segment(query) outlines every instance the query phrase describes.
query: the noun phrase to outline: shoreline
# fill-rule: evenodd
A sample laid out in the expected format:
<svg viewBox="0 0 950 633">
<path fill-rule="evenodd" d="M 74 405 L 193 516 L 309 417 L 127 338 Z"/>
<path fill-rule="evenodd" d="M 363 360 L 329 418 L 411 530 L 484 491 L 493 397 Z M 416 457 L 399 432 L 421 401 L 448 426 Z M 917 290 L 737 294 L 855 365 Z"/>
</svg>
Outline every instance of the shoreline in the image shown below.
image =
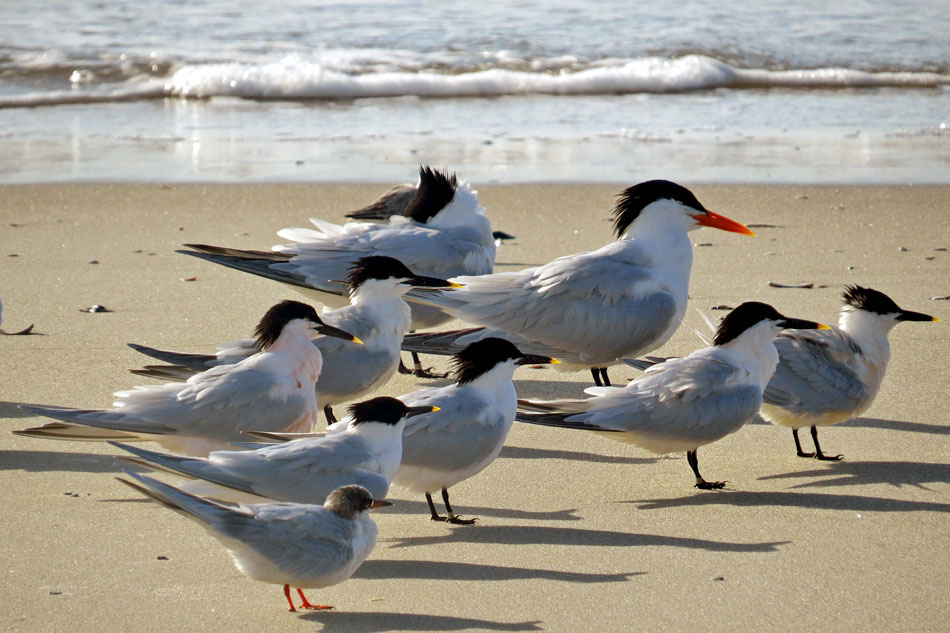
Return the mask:
<svg viewBox="0 0 950 633">
<path fill-rule="evenodd" d="M 278 587 L 250 581 L 234 569 L 224 549 L 196 525 L 154 504 L 140 501 L 112 477 L 122 474 L 111 446 L 14 437 L 8 431 L 44 422 L 15 407 L 19 403 L 108 408 L 113 391 L 150 382 L 126 370 L 151 362 L 124 346 L 127 341 L 186 351 L 210 351 L 215 344 L 247 336 L 268 305 L 298 295 L 272 283 L 174 253 L 182 243 L 199 242 L 262 250 L 280 242 L 275 231 L 318 217 L 332 221 L 376 198 L 399 179 L 383 184 L 254 183 L 250 184 L 90 183 L 0 185 L 0 223 L 5 237 L 0 264 L 4 331 L 16 331 L 34 322 L 37 336 L 0 336 L 0 482 L 5 508 L 0 625 L 13 632 L 100 631 L 104 622 L 121 621 L 133 631 L 284 629 L 371 632 L 412 630 L 609 631 L 645 630 L 790 631 L 944 630 L 950 559 L 944 544 L 950 501 L 950 428 L 943 411 L 950 378 L 945 368 L 950 302 L 930 299 L 949 294 L 950 193 L 948 185 L 689 185 L 703 205 L 743 223 L 766 224 L 753 239 L 705 229 L 690 234 L 695 252 L 686 323 L 657 354 L 680 355 L 703 345 L 689 327 L 707 331 L 697 311 L 750 299 L 767 301 L 787 315 L 834 323 L 842 287 L 852 282 L 882 290 L 903 307 L 939 316 L 943 323 L 901 324 L 891 334 L 892 357 L 880 396 L 861 419 L 820 431 L 824 450 L 846 455 L 840 463 L 797 459 L 788 430 L 758 422 L 701 450 L 704 475 L 731 482 L 723 493 L 696 491 L 683 455 L 660 457 L 595 435 L 515 424 L 500 458 L 483 472 L 451 490 L 456 512 L 481 519 L 474 527 L 430 523 L 423 498 L 396 488 L 389 496 L 397 505 L 376 514 L 381 539 L 354 579 L 307 595 L 312 601 L 336 605 L 333 612 L 288 614 Z M 515 270 L 610 241 L 609 210 L 624 184 L 481 184 L 460 166 L 459 175 L 473 181 L 493 226 L 517 236 L 498 250 L 495 270 Z M 580 397 L 590 374 L 523 368 L 514 375 L 520 397 Z M 432 383 L 398 376 L 379 395 L 398 395 Z M 810 290 L 769 288 L 768 281 L 815 283 Z M 610 370 L 615 385 L 638 374 L 620 367 Z M 96 302 L 114 311 L 103 315 L 79 312 Z"/>
</svg>

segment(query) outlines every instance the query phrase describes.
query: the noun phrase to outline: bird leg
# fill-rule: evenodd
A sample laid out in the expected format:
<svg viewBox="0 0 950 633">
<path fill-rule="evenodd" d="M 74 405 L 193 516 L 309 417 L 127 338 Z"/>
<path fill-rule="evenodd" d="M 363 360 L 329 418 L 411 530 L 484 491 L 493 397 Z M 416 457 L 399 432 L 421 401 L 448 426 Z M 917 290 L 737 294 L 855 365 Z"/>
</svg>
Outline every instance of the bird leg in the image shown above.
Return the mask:
<svg viewBox="0 0 950 633">
<path fill-rule="evenodd" d="M 335 608 L 329 605 L 314 605 L 309 602 L 300 588 L 297 589 L 298 594 L 302 602 L 301 608 L 312 610 L 330 610 Z"/>
<path fill-rule="evenodd" d="M 434 372 L 432 367 L 427 369 L 423 367 L 419 355 L 415 352 L 411 352 L 412 360 L 413 358 L 414 368 L 409 373 L 417 377 L 423 378 L 440 379 L 448 377 L 448 373 L 442 373 Z"/>
<path fill-rule="evenodd" d="M 843 455 L 840 454 L 836 455 L 825 455 L 821 450 L 818 440 L 817 426 L 811 426 L 811 433 L 816 451 L 813 456 L 818 459 L 828 461 L 837 461 L 842 459 Z"/>
<path fill-rule="evenodd" d="M 695 487 L 705 490 L 722 489 L 728 481 L 709 482 L 704 479 L 699 472 L 697 451 L 687 451 L 687 459 L 690 466 L 694 473 L 696 481 Z"/>
<path fill-rule="evenodd" d="M 606 367 L 596 368 L 596 367 L 590 369 L 592 377 L 595 383 L 595 386 L 611 386 Z"/>
<path fill-rule="evenodd" d="M 338 421 L 334 414 L 330 405 L 326 405 L 323 409 L 324 414 L 326 418 L 328 426 L 337 422 Z"/>
<path fill-rule="evenodd" d="M 454 513 L 449 502 L 449 497 L 447 489 L 443 487 L 442 492 L 442 498 L 447 512 L 447 516 L 442 516 L 438 514 L 435 507 L 430 493 L 425 493 L 426 498 L 430 511 L 430 520 L 437 521 L 447 522 L 455 524 L 468 525 L 474 524 L 477 519 L 462 519 L 456 515 Z"/>
<path fill-rule="evenodd" d="M 798 434 L 798 430 L 796 427 L 792 430 L 797 452 L 797 456 L 807 458 L 812 458 L 816 456 L 816 453 L 805 453 L 802 448 Z"/>
</svg>

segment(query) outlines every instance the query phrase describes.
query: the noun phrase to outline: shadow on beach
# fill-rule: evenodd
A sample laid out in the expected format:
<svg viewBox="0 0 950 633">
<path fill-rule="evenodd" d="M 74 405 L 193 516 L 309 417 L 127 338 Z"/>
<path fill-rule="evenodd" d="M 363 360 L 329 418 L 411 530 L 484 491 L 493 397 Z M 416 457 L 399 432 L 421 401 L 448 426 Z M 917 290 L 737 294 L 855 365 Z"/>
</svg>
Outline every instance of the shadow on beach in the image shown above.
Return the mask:
<svg viewBox="0 0 950 633">
<path fill-rule="evenodd" d="M 950 504 L 946 503 L 915 501 L 856 495 L 840 495 L 810 492 L 763 492 L 721 491 L 713 493 L 698 494 L 677 498 L 631 501 L 623 502 L 637 505 L 638 510 L 649 510 L 724 505 L 739 507 L 764 507 L 775 506 L 862 512 L 950 512 Z"/>
<path fill-rule="evenodd" d="M 312 613 L 301 612 L 300 619 L 323 623 L 327 628 L 332 626 L 336 630 L 344 630 L 350 633 L 382 633 L 392 631 L 447 631 L 470 630 L 513 631 L 541 631 L 540 621 L 514 622 L 510 623 L 468 618 L 387 612 L 366 613 L 336 612 L 323 611 Z"/>
<path fill-rule="evenodd" d="M 633 576 L 644 575 L 646 572 L 612 573 L 584 573 L 580 572 L 512 567 L 455 562 L 443 562 L 427 560 L 368 560 L 354 574 L 354 578 L 385 580 L 397 578 L 406 578 L 432 580 L 477 581 L 532 580 L 536 579 L 580 583 L 626 582 Z"/>
</svg>

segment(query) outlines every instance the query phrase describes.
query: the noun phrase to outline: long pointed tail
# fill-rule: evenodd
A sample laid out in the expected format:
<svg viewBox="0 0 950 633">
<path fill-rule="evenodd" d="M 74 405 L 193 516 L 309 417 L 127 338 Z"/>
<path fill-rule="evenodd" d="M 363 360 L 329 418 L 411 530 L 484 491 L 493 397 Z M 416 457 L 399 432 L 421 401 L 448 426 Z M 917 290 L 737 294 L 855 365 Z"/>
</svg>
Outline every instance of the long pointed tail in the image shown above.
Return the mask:
<svg viewBox="0 0 950 633">
<path fill-rule="evenodd" d="M 208 459 L 177 456 L 123 444 L 118 442 L 109 443 L 132 454 L 137 458 L 126 458 L 137 463 L 144 462 L 147 466 L 193 479 L 201 479 L 222 486 L 251 494 L 256 494 L 248 480 L 224 471 Z"/>
<path fill-rule="evenodd" d="M 147 476 L 141 475 L 127 470 L 126 474 L 139 482 L 137 483 L 118 477 L 116 479 L 164 506 L 200 523 L 213 524 L 234 515 L 241 515 L 250 516 L 249 512 L 239 509 L 226 506 L 191 494 Z"/>
<path fill-rule="evenodd" d="M 217 358 L 215 355 L 172 351 L 163 350 L 133 343 L 127 345 L 132 349 L 140 353 L 160 361 L 174 365 L 178 365 L 195 370 L 197 372 L 203 371 L 215 365 Z"/>
</svg>

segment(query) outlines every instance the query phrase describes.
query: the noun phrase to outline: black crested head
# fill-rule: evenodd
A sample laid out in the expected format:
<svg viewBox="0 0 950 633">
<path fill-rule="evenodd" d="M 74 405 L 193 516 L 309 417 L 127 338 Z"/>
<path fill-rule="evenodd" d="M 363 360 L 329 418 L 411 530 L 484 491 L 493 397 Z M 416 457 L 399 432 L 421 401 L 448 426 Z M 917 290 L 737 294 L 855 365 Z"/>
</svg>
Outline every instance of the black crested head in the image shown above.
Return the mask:
<svg viewBox="0 0 950 633">
<path fill-rule="evenodd" d="M 457 383 L 464 384 L 473 381 L 502 362 L 509 360 L 521 358 L 523 355 L 514 344 L 504 339 L 493 337 L 489 337 L 470 344 L 458 353 L 452 357 L 453 377 Z"/>
<path fill-rule="evenodd" d="M 347 291 L 351 294 L 357 290 L 361 284 L 370 279 L 375 279 L 379 280 L 393 278 L 410 279 L 415 276 L 413 272 L 401 262 L 394 258 L 386 256 L 366 256 L 360 258 L 349 268 L 346 281 Z"/>
<path fill-rule="evenodd" d="M 657 200 L 670 199 L 695 209 L 699 212 L 707 211 L 703 206 L 689 190 L 682 186 L 667 180 L 651 180 L 629 187 L 617 196 L 618 200 L 612 213 L 614 220 L 614 232 L 619 239 L 639 216 L 643 209 Z"/>
<path fill-rule="evenodd" d="M 421 223 L 426 223 L 453 200 L 457 186 L 457 179 L 455 173 L 450 176 L 445 173 L 426 166 L 420 166 L 420 181 L 414 196 L 407 206 L 406 215 Z"/>
<path fill-rule="evenodd" d="M 346 485 L 333 490 L 327 497 L 324 503 L 324 507 L 344 519 L 352 519 L 361 512 L 371 509 L 374 504 L 374 499 L 371 493 L 363 487 L 358 485 Z"/>
<path fill-rule="evenodd" d="M 856 309 L 879 314 L 889 314 L 900 313 L 902 310 L 892 299 L 880 291 L 855 285 L 850 285 L 845 288 L 843 295 L 844 301 L 846 305 Z"/>
<path fill-rule="evenodd" d="M 768 304 L 753 301 L 743 303 L 731 311 L 722 321 L 717 329 L 714 339 L 713 344 L 719 346 L 724 345 L 735 339 L 748 329 L 765 320 L 782 321 L 786 319 L 775 308 Z"/>
<path fill-rule="evenodd" d="M 368 422 L 376 422 L 393 425 L 397 424 L 409 411 L 407 406 L 400 400 L 390 397 L 377 397 L 372 399 L 354 404 L 349 407 L 348 412 L 352 419 L 351 425 L 357 425 Z"/>
<path fill-rule="evenodd" d="M 285 300 L 273 306 L 267 311 L 258 324 L 254 333 L 259 350 L 266 350 L 275 342 L 286 324 L 295 319 L 306 319 L 318 324 L 322 323 L 314 308 L 307 304 L 292 300 Z"/>
</svg>

